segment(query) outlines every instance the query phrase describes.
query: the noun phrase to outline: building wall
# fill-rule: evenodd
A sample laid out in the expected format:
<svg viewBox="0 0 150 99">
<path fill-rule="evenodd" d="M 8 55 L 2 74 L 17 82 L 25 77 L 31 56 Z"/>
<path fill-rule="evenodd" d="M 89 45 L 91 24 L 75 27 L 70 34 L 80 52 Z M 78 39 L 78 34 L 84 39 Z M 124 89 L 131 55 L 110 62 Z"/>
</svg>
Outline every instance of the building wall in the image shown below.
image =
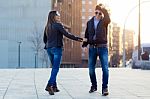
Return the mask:
<svg viewBox="0 0 150 99">
<path fill-rule="evenodd" d="M 32 43 L 29 40 L 35 30 L 35 25 L 37 30 L 37 31 L 42 34 L 43 32 L 44 26 L 46 22 L 48 13 L 51 8 L 51 4 L 50 0 L 0 0 L 0 12 L 3 14 L 0 14 L 0 42 L 2 48 L 4 48 L 0 50 L 1 53 L 0 58 L 0 63 L 1 61 L 0 67 L 7 68 L 17 68 L 18 64 L 18 47 L 19 43 L 17 42 L 23 42 L 21 43 L 20 52 L 20 56 L 21 54 L 20 61 L 21 67 L 34 67 L 34 59 L 35 53 L 31 47 L 32 47 Z M 41 65 L 41 63 L 39 58 L 39 68 Z"/>
<path fill-rule="evenodd" d="M 61 20 L 64 25 L 66 29 L 67 30 L 73 34 L 77 36 L 80 36 L 81 30 L 81 0 L 53 0 L 53 8 L 59 11 L 61 15 Z M 62 64 L 61 66 L 64 67 L 80 67 L 81 61 L 81 47 L 80 43 L 69 39 L 65 37 L 64 38 L 64 49 L 63 53 Z"/>
<path fill-rule="evenodd" d="M 117 23 L 112 22 L 109 27 L 110 31 L 109 29 L 109 56 L 110 60 L 109 58 L 110 64 L 110 66 L 113 67 L 118 67 L 120 63 L 122 51 L 122 44 L 121 46 L 122 42 L 122 39 L 121 41 L 122 37 L 122 31 L 121 27 L 116 24 Z"/>
<path fill-rule="evenodd" d="M 126 46 L 127 44 L 126 49 L 126 60 L 128 60 L 132 58 L 132 54 L 134 49 L 134 33 L 135 35 L 134 31 L 130 30 L 125 30 L 125 36 Z"/>
</svg>

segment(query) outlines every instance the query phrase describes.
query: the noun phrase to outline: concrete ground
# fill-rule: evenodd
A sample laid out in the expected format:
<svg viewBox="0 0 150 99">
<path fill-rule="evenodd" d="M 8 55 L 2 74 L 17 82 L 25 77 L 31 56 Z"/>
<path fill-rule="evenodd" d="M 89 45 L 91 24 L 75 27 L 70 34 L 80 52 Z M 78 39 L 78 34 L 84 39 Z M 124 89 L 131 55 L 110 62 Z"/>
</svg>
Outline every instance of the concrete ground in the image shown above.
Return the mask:
<svg viewBox="0 0 150 99">
<path fill-rule="evenodd" d="M 96 70 L 98 82 L 98 91 L 95 92 L 90 94 L 88 92 L 90 88 L 90 82 L 88 74 L 88 69 L 86 68 L 61 68 L 59 73 L 58 76 L 58 86 L 60 90 L 61 91 L 52 96 L 50 95 L 44 90 L 46 85 L 49 78 L 50 70 L 52 69 L 48 68 L 45 68 L 47 69 L 0 69 L 0 99 L 150 99 L 150 71 L 146 70 L 137 69 L 123 68 L 110 68 L 109 91 L 110 94 L 107 96 L 102 96 L 101 93 L 101 68 L 97 68 Z"/>
</svg>

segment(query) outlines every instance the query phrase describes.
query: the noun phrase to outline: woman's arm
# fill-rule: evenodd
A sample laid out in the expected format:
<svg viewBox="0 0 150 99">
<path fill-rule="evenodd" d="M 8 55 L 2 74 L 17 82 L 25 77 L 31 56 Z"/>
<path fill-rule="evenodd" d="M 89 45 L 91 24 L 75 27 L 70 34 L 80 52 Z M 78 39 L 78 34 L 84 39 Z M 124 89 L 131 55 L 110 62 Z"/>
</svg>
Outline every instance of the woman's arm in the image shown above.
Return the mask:
<svg viewBox="0 0 150 99">
<path fill-rule="evenodd" d="M 58 28 L 60 32 L 68 38 L 70 38 L 70 39 L 82 42 L 83 39 L 79 37 L 75 36 L 70 33 L 66 31 L 61 23 L 58 23 Z"/>
<path fill-rule="evenodd" d="M 47 40 L 46 29 L 46 27 L 45 27 L 43 39 L 43 41 L 46 45 Z"/>
</svg>

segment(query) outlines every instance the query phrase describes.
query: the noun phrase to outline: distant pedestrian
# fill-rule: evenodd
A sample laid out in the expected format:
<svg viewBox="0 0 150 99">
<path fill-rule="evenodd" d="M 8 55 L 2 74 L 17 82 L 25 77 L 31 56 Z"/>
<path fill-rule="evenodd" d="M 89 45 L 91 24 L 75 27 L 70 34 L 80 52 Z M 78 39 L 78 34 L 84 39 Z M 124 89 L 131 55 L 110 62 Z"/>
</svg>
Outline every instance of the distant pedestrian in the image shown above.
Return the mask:
<svg viewBox="0 0 150 99">
<path fill-rule="evenodd" d="M 149 60 L 149 54 L 146 50 L 141 56 L 142 56 L 142 60 Z"/>
<path fill-rule="evenodd" d="M 57 76 L 61 62 L 62 55 L 63 41 L 63 35 L 73 40 L 75 40 L 81 42 L 82 42 L 83 39 L 79 37 L 77 37 L 71 34 L 65 30 L 63 26 L 60 22 L 60 13 L 59 15 L 58 11 L 50 11 L 48 17 L 48 19 L 47 24 L 45 28 L 44 35 L 43 39 L 45 44 L 45 48 L 47 51 L 50 61 L 52 65 L 52 68 L 50 78 L 45 89 L 45 90 L 49 92 L 50 95 L 54 95 L 54 92 L 59 92 L 59 89 L 57 87 L 57 81 L 56 83 Z"/>
<path fill-rule="evenodd" d="M 87 22 L 87 25 L 85 33 L 85 38 L 87 38 L 87 42 L 84 42 L 82 46 L 82 47 L 86 47 L 89 43 L 89 61 L 88 65 L 89 69 L 89 74 L 91 82 L 91 87 L 89 93 L 91 93 L 95 91 L 97 91 L 97 81 L 95 72 L 95 68 L 97 57 L 98 55 L 101 62 L 102 72 L 103 73 L 102 80 L 102 95 L 106 96 L 106 95 L 110 94 L 108 92 L 108 80 L 109 76 L 108 63 L 108 56 L 107 39 L 107 29 L 109 22 L 110 24 L 110 19 L 109 15 L 107 11 L 103 6 L 104 5 L 100 4 L 96 6 L 95 11 L 95 16 Z"/>
</svg>

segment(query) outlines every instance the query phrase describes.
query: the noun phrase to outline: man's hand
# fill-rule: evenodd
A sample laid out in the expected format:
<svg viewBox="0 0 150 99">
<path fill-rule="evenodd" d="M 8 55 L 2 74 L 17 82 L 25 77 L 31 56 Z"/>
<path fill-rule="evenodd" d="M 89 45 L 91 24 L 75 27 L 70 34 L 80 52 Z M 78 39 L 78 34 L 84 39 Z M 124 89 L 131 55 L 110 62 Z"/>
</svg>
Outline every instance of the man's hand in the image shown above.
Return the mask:
<svg viewBox="0 0 150 99">
<path fill-rule="evenodd" d="M 87 42 L 87 38 L 83 38 L 83 42 Z"/>
<path fill-rule="evenodd" d="M 88 48 L 86 47 L 81 48 L 83 49 L 83 52 L 87 52 Z"/>
</svg>

